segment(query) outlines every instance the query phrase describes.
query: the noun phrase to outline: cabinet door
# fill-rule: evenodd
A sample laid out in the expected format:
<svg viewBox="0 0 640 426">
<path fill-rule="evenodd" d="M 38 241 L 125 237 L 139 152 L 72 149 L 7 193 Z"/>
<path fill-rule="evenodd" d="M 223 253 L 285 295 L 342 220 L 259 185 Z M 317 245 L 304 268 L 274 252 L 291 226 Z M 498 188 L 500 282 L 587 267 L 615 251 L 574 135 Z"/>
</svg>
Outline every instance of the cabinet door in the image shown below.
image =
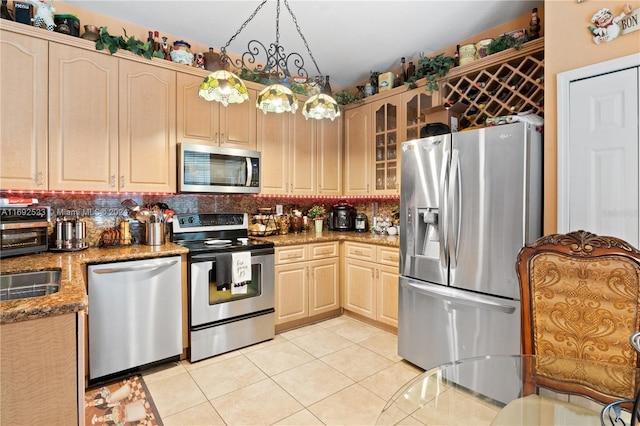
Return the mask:
<svg viewBox="0 0 640 426">
<path fill-rule="evenodd" d="M 369 318 L 376 320 L 376 295 L 375 270 L 374 264 L 357 260 L 350 259 L 346 259 L 344 275 L 345 277 L 345 287 L 344 291 L 345 297 L 344 304 L 344 308 Z"/>
<path fill-rule="evenodd" d="M 200 85 L 204 79 L 198 76 L 179 72 L 177 75 L 177 115 L 176 122 L 177 128 L 178 142 L 183 143 L 183 142 L 218 146 L 220 142 L 220 134 L 219 130 L 220 124 L 219 119 L 221 104 L 215 101 L 211 102 L 205 100 L 198 95 Z"/>
<path fill-rule="evenodd" d="M 176 128 L 175 124 L 176 88 L 176 72 L 150 65 L 128 60 L 119 60 L 120 95 L 119 100 L 119 173 L 119 189 L 123 191 L 176 192 Z"/>
<path fill-rule="evenodd" d="M 291 124 L 291 140 L 290 147 L 289 170 L 290 182 L 289 193 L 296 195 L 316 195 L 316 176 L 317 172 L 316 167 L 316 120 L 308 120 L 300 113 L 292 115 Z"/>
<path fill-rule="evenodd" d="M 377 300 L 377 315 L 376 320 L 394 327 L 398 327 L 398 268 L 388 267 L 379 267 L 376 272 L 377 276 L 377 286 L 376 290 Z"/>
<path fill-rule="evenodd" d="M 420 130 L 427 121 L 426 115 L 426 111 L 432 107 L 432 97 L 426 94 L 423 87 L 415 90 L 405 92 L 401 94 L 401 107 L 400 116 L 403 121 L 401 128 L 400 138 L 399 143 L 406 141 L 420 138 Z"/>
<path fill-rule="evenodd" d="M 366 104 L 344 112 L 344 182 L 343 184 L 345 195 L 368 195 L 370 192 L 370 168 L 371 164 L 370 151 L 370 140 L 371 128 L 370 105 Z"/>
<path fill-rule="evenodd" d="M 301 262 L 285 265 L 281 265 L 275 266 L 275 325 L 308 317 L 309 312 L 308 277 L 308 262 Z"/>
<path fill-rule="evenodd" d="M 48 42 L 4 31 L 0 31 L 0 60 L 3 65 L 0 80 L 2 91 L 0 98 L 0 150 L 0 189 L 43 190 L 48 189 L 47 126 L 48 119 L 47 115 L 48 81 L 46 72 L 48 60 Z"/>
<path fill-rule="evenodd" d="M 257 113 L 256 103 L 257 95 L 257 91 L 248 87 L 249 99 L 240 104 L 230 104 L 226 107 L 219 103 L 220 119 L 220 145 L 223 147 L 256 150 L 257 146 L 257 127 L 256 123 Z"/>
<path fill-rule="evenodd" d="M 261 169 L 261 194 L 288 194 L 290 190 L 289 185 L 289 166 L 290 114 L 281 113 L 283 114 L 270 113 L 266 114 L 260 113 L 257 118 L 258 134 L 258 149 L 261 153 L 262 168 Z"/>
<path fill-rule="evenodd" d="M 309 316 L 339 309 L 340 306 L 338 293 L 339 273 L 339 262 L 337 257 L 326 259 L 313 261 L 309 262 L 310 277 L 309 284 Z"/>
<path fill-rule="evenodd" d="M 338 117 L 333 121 L 325 119 L 318 122 L 317 127 L 317 165 L 318 171 L 317 175 L 318 195 L 334 195 L 338 196 L 342 195 L 342 169 L 343 165 L 342 144 L 342 137 L 343 133 L 342 118 Z"/>
<path fill-rule="evenodd" d="M 50 190 L 72 190 L 117 191 L 118 161 L 118 60 L 108 55 L 50 42 L 49 51 L 50 58 L 49 65 L 50 96 L 49 101 L 49 138 Z"/>
<path fill-rule="evenodd" d="M 370 142 L 374 148 L 373 159 L 373 180 L 372 185 L 376 194 L 395 194 L 399 193 L 399 163 L 398 159 L 400 155 L 399 135 L 400 137 L 399 118 L 400 97 L 397 95 L 377 101 L 371 104 L 371 108 L 373 121 L 373 140 Z"/>
</svg>

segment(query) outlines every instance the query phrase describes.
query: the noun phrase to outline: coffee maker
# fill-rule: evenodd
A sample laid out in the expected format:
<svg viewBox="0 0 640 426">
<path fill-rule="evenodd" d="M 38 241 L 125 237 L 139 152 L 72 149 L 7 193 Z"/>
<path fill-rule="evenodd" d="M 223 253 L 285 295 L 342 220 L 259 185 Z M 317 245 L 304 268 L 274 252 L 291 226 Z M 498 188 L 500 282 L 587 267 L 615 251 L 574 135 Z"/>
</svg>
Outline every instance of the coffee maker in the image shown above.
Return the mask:
<svg viewBox="0 0 640 426">
<path fill-rule="evenodd" d="M 356 210 L 353 206 L 345 202 L 341 202 L 341 203 L 334 205 L 329 215 L 329 229 L 335 231 L 353 231 L 355 227 Z"/>
</svg>

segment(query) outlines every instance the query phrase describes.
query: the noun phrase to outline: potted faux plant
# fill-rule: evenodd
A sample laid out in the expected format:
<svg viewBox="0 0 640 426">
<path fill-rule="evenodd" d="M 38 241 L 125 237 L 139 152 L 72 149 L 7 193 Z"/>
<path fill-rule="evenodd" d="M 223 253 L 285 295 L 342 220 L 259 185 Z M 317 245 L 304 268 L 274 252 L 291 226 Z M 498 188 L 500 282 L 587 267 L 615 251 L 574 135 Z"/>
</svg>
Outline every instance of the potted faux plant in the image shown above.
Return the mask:
<svg viewBox="0 0 640 426">
<path fill-rule="evenodd" d="M 315 224 L 316 235 L 321 235 L 324 221 L 326 213 L 324 206 L 320 205 L 314 205 L 309 210 L 307 214 L 309 218 L 314 220 Z"/>
<path fill-rule="evenodd" d="M 443 54 L 439 54 L 431 58 L 425 57 L 419 59 L 416 75 L 408 79 L 405 83 L 409 89 L 417 88 L 416 81 L 425 76 L 426 80 L 426 84 L 425 89 L 431 93 L 439 90 L 438 85 L 437 78 L 443 78 L 454 65 L 454 58 Z"/>
</svg>

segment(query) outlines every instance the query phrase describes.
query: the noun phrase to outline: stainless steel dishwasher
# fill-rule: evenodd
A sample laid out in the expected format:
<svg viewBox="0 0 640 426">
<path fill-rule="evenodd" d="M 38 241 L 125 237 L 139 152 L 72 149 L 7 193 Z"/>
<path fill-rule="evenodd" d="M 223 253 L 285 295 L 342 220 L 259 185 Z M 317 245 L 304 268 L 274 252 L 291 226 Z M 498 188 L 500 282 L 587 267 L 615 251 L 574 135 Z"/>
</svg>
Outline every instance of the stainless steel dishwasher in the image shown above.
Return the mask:
<svg viewBox="0 0 640 426">
<path fill-rule="evenodd" d="M 89 380 L 114 374 L 178 355 L 182 353 L 182 319 L 181 258 L 177 256 L 93 265 L 88 265 L 89 333 Z"/>
</svg>

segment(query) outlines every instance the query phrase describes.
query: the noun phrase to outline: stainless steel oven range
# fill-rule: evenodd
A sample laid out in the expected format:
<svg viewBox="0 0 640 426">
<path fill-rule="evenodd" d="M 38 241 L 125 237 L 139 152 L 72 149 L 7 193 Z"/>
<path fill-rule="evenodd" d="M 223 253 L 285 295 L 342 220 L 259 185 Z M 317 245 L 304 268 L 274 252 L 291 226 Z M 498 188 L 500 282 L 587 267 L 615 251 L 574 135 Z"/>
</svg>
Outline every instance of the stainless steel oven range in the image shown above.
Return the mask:
<svg viewBox="0 0 640 426">
<path fill-rule="evenodd" d="M 172 241 L 189 249 L 188 261 L 189 315 L 189 360 L 193 362 L 274 338 L 275 333 L 274 312 L 275 297 L 274 280 L 274 244 L 248 238 L 248 215 L 244 213 L 200 213 L 196 214 L 179 214 L 173 217 Z M 242 270 L 244 261 L 252 267 Z"/>
</svg>

